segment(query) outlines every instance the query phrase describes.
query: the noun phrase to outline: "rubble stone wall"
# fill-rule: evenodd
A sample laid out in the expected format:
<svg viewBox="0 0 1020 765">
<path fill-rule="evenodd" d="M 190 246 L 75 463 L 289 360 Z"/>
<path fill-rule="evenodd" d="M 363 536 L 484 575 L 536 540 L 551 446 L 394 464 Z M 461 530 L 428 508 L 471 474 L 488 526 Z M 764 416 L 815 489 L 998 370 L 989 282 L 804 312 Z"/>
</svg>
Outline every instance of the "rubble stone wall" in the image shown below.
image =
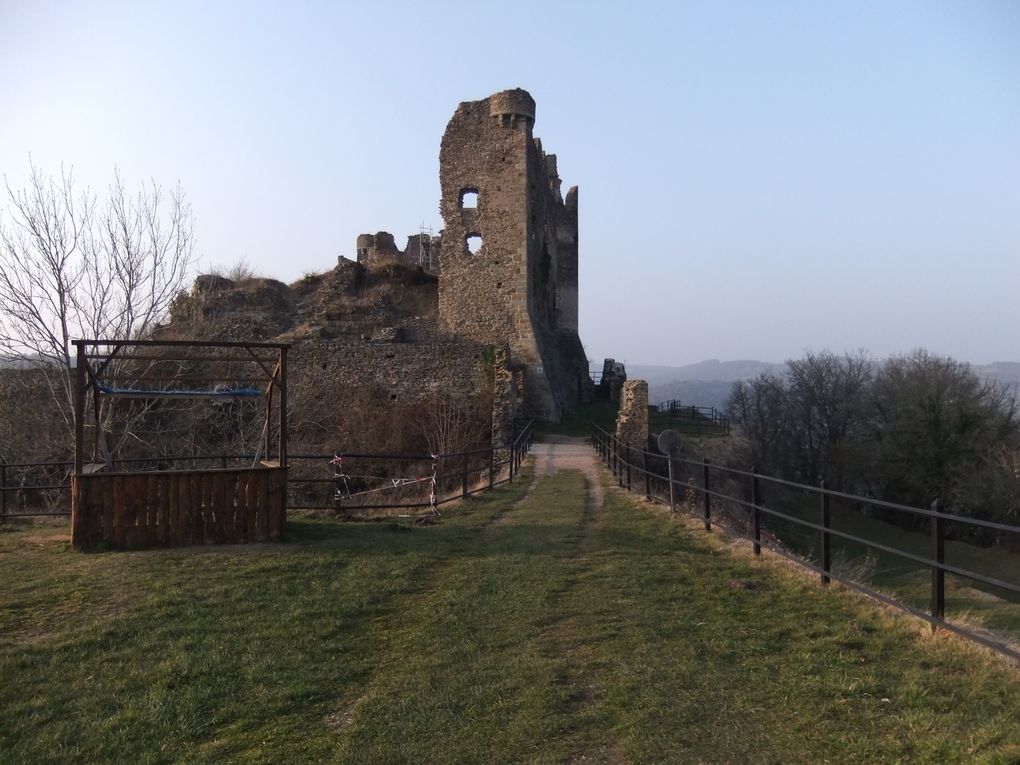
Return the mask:
<svg viewBox="0 0 1020 765">
<path fill-rule="evenodd" d="M 555 421 L 584 398 L 583 392 L 589 385 L 587 360 L 577 334 L 577 223 L 576 188 L 568 192 L 569 207 L 561 196 L 555 155 L 547 155 L 532 134 L 536 103 L 526 91 L 517 89 L 501 92 L 482 100 L 461 103 L 447 126 L 440 148 L 441 213 L 444 219 L 442 273 L 439 285 L 440 326 L 448 333 L 493 345 L 508 344 L 514 361 L 524 367 L 524 414 Z M 480 240 L 481 247 L 474 253 L 468 245 Z M 464 204 L 466 195 L 473 197 L 474 206 Z"/>
<path fill-rule="evenodd" d="M 616 437 L 623 443 L 632 448 L 639 449 L 647 449 L 649 432 L 648 385 L 644 380 L 635 379 L 624 382 L 622 386 L 619 408 L 616 423 Z"/>
<path fill-rule="evenodd" d="M 491 389 L 493 380 L 493 353 L 487 348 L 478 344 L 462 343 L 396 343 L 341 340 L 319 340 L 295 344 L 290 355 L 292 374 L 312 374 L 326 378 L 340 386 L 377 386 L 390 395 L 391 400 L 405 402 L 423 399 L 436 392 L 448 393 L 463 401 L 474 400 Z"/>
</svg>

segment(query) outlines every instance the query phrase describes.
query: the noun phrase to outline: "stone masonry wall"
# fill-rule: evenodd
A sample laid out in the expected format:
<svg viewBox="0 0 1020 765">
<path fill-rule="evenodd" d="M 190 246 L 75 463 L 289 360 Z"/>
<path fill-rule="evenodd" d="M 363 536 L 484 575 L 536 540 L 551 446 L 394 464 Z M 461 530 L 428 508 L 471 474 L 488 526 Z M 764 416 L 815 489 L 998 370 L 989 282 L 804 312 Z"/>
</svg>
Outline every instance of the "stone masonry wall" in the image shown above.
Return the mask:
<svg viewBox="0 0 1020 765">
<path fill-rule="evenodd" d="M 505 347 L 495 350 L 493 390 L 492 435 L 492 445 L 502 446 L 512 442 L 514 435 L 514 425 L 519 406 L 519 374 L 510 367 L 510 353 Z"/>
<path fill-rule="evenodd" d="M 406 248 L 402 251 L 397 248 L 393 235 L 383 230 L 374 234 L 360 234 L 356 240 L 356 262 L 369 269 L 378 269 L 390 264 L 397 263 L 415 268 L 420 267 L 425 271 L 438 276 L 440 267 L 441 238 L 437 236 L 429 236 L 422 244 L 422 234 L 415 234 L 408 236 Z"/>
<path fill-rule="evenodd" d="M 540 142 L 532 136 L 536 104 L 527 92 L 517 89 L 497 93 L 484 100 L 461 103 L 447 126 L 440 148 L 441 212 L 444 218 L 442 272 L 439 287 L 439 312 L 443 331 L 492 345 L 509 344 L 514 363 L 524 366 L 524 413 L 554 422 L 581 399 L 588 366 L 577 334 L 576 267 L 576 189 L 568 194 L 573 204 L 568 208 L 561 197 L 555 155 L 545 155 Z M 481 238 L 481 248 L 472 255 L 467 242 Z M 562 304 L 559 281 L 562 276 L 567 299 Z M 465 195 L 476 196 L 474 207 L 465 204 Z"/>
<path fill-rule="evenodd" d="M 349 341 L 345 340 L 316 340 L 296 344 L 291 351 L 291 365 L 293 374 L 309 373 L 328 378 L 340 386 L 376 385 L 389 394 L 391 400 L 404 402 L 422 399 L 436 392 L 448 393 L 464 401 L 477 399 L 482 393 L 491 389 L 493 378 L 492 352 L 484 346 L 470 343 L 437 343 L 421 344 Z"/>
<path fill-rule="evenodd" d="M 616 437 L 623 443 L 632 448 L 641 449 L 647 448 L 649 433 L 648 387 L 646 380 L 627 380 L 623 385 L 621 393 L 621 399 L 616 422 Z"/>
</svg>

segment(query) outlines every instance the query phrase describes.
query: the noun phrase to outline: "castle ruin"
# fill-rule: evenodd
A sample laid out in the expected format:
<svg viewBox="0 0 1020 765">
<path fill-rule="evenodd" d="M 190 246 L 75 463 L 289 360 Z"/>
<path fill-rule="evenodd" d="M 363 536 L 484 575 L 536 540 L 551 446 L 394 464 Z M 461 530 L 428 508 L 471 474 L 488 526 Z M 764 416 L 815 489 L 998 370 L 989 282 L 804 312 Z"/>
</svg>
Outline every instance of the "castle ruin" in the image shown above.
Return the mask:
<svg viewBox="0 0 1020 765">
<path fill-rule="evenodd" d="M 555 421 L 591 393 L 588 363 L 578 335 L 578 230 L 577 187 L 573 187 L 562 197 L 555 155 L 544 153 L 540 140 L 532 136 L 536 110 L 534 100 L 525 90 L 518 89 L 499 92 L 484 100 L 461 103 L 447 126 L 440 148 L 441 213 L 444 221 L 442 270 L 439 282 L 439 316 L 444 331 L 490 345 L 508 344 L 513 359 L 524 371 L 524 409 L 531 416 Z"/>
<path fill-rule="evenodd" d="M 513 89 L 457 106 L 440 144 L 440 210 L 445 228 L 436 236 L 422 228 L 401 251 L 387 231 L 357 236 L 355 258 L 340 258 L 334 271 L 308 277 L 290 286 L 264 279 L 244 284 L 201 276 L 190 296 L 175 306 L 171 330 L 215 335 L 292 342 L 292 367 L 346 386 L 376 386 L 383 401 L 408 401 L 438 390 L 477 398 L 484 387 L 493 406 L 493 442 L 505 444 L 515 415 L 554 421 L 596 394 L 578 331 L 578 194 L 575 186 L 562 195 L 555 154 L 547 154 L 534 134 L 535 102 L 525 90 Z"/>
</svg>

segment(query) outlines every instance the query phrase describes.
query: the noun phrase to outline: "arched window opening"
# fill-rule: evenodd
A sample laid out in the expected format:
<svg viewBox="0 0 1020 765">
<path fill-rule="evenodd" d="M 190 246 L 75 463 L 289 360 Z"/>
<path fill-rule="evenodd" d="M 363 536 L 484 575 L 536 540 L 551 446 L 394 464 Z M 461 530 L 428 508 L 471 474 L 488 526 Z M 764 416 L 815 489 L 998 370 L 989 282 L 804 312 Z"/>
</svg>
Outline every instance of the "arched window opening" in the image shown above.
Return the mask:
<svg viewBox="0 0 1020 765">
<path fill-rule="evenodd" d="M 466 236 L 465 242 L 468 252 L 472 255 L 477 255 L 483 246 L 483 241 L 481 235 L 476 233 L 471 233 Z"/>
<path fill-rule="evenodd" d="M 478 193 L 477 189 L 471 188 L 467 188 L 463 190 L 462 189 L 460 197 L 461 209 L 476 209 L 478 204 Z"/>
</svg>

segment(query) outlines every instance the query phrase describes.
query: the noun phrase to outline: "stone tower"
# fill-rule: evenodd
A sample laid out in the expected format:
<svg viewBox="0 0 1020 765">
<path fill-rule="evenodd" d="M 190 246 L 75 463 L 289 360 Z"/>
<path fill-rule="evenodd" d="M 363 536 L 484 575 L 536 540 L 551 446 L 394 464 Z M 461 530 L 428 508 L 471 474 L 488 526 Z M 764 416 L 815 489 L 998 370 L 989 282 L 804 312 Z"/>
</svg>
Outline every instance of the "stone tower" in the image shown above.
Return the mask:
<svg viewBox="0 0 1020 765">
<path fill-rule="evenodd" d="M 447 332 L 499 347 L 509 346 L 514 364 L 524 370 L 524 412 L 542 419 L 556 421 L 591 391 L 587 360 L 578 335 L 578 215 L 576 186 L 562 198 L 555 155 L 546 155 L 534 134 L 535 102 L 525 90 L 501 91 L 484 100 L 461 103 L 448 124 L 440 149 L 441 212 L 444 222 L 439 302 L 440 321 Z"/>
</svg>

